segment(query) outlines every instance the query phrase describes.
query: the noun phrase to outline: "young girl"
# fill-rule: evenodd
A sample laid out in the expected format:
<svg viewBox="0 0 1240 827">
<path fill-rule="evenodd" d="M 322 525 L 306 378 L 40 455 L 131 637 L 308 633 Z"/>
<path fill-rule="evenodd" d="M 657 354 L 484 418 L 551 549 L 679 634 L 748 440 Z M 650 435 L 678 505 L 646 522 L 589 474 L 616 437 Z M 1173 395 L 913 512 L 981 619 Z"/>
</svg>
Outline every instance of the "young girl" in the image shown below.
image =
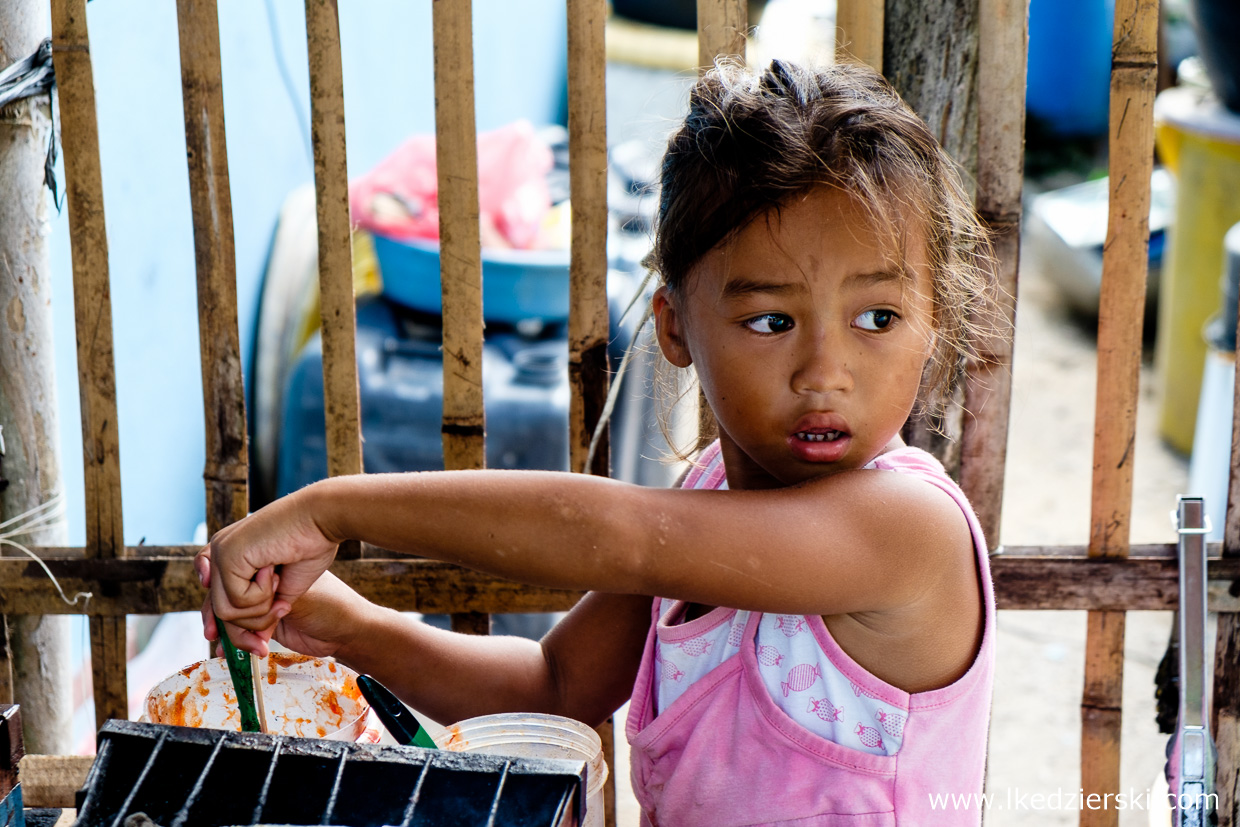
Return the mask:
<svg viewBox="0 0 1240 827">
<path fill-rule="evenodd" d="M 932 408 L 945 398 L 971 350 L 970 318 L 985 318 L 993 297 L 982 233 L 949 161 L 922 122 L 871 71 L 845 65 L 814 72 L 776 61 L 760 77 L 720 65 L 695 85 L 686 121 L 670 140 L 663 165 L 657 239 L 648 263 L 664 280 L 652 299 L 659 346 L 672 366 L 695 369 L 716 427 L 678 490 L 653 490 L 596 477 L 545 472 L 449 472 L 341 477 L 314 484 L 217 533 L 196 563 L 211 596 L 204 612 L 207 637 L 215 638 L 214 610 L 239 646 L 263 654 L 271 637 L 298 651 L 338 659 L 392 687 L 410 705 L 442 723 L 502 711 L 548 712 L 598 724 L 631 698 L 628 726 L 634 789 L 648 825 L 977 823 L 980 812 L 938 803 L 937 797 L 981 792 L 993 667 L 994 604 L 983 537 L 965 497 L 930 455 L 904 445 L 899 432 L 916 405 Z M 347 538 L 451 562 L 530 584 L 590 592 L 542 641 L 453 635 L 368 603 L 327 572 L 339 543 Z"/>
</svg>

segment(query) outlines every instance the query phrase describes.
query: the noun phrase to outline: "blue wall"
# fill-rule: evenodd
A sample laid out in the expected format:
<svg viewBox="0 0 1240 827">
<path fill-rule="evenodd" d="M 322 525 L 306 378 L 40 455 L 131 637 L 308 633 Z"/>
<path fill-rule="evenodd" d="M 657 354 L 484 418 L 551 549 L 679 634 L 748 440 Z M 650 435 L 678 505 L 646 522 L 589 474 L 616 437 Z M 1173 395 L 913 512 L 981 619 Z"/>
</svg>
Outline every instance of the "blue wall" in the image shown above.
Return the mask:
<svg viewBox="0 0 1240 827">
<path fill-rule="evenodd" d="M 186 167 L 175 4 L 164 0 L 91 3 L 87 6 L 97 103 L 112 290 L 125 543 L 166 544 L 188 542 L 205 512 L 203 487 L 204 437 L 192 228 Z M 249 362 L 259 283 L 279 207 L 290 190 L 314 178 L 308 135 L 309 106 L 304 4 L 288 0 L 219 0 L 221 50 L 236 255 L 243 365 Z M 434 131 L 430 0 L 373 0 L 340 5 L 350 176 L 361 175 L 413 133 Z M 522 117 L 538 122 L 563 122 L 565 71 L 565 0 L 474 0 L 477 124 L 484 131 Z M 84 543 L 84 494 L 67 212 L 53 219 L 51 243 L 59 414 L 71 544 Z M 278 54 L 288 69 L 283 79 Z"/>
</svg>

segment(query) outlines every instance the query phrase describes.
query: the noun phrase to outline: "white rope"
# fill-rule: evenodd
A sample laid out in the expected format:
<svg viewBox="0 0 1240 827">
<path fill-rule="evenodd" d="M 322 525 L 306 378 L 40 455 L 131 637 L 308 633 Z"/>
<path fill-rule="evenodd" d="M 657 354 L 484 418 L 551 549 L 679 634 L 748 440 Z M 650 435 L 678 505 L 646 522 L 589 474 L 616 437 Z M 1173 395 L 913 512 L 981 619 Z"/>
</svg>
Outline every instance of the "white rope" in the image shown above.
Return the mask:
<svg viewBox="0 0 1240 827">
<path fill-rule="evenodd" d="M 14 528 L 0 533 L 0 547 L 7 545 L 15 548 L 29 556 L 38 564 L 52 581 L 66 605 L 75 606 L 82 597 L 89 601 L 94 595 L 90 592 L 77 592 L 72 600 L 67 597 L 59 582 L 42 559 L 25 546 L 11 538 L 55 524 L 63 518 L 65 510 L 64 493 L 60 492 L 49 500 L 14 517 L 0 523 L 0 530 L 16 524 Z"/>
<path fill-rule="evenodd" d="M 60 523 L 65 513 L 65 507 L 61 504 L 57 507 L 44 513 L 24 524 L 14 529 L 0 533 L 0 539 L 8 538 L 31 533 L 36 530 Z"/>
<path fill-rule="evenodd" d="M 20 543 L 0 537 L 0 546 L 8 545 L 18 549 L 33 559 L 43 570 L 52 581 L 60 595 L 61 599 L 68 605 L 73 606 L 77 605 L 79 599 L 84 598 L 88 602 L 93 596 L 92 592 L 77 592 L 72 600 L 69 600 L 59 582 L 42 559 Z"/>
<path fill-rule="evenodd" d="M 12 524 L 20 521 L 25 518 L 37 513 L 54 507 L 63 505 L 64 501 L 64 497 L 63 492 L 57 494 L 47 501 L 38 506 L 0 523 L 0 531 Z"/>
</svg>

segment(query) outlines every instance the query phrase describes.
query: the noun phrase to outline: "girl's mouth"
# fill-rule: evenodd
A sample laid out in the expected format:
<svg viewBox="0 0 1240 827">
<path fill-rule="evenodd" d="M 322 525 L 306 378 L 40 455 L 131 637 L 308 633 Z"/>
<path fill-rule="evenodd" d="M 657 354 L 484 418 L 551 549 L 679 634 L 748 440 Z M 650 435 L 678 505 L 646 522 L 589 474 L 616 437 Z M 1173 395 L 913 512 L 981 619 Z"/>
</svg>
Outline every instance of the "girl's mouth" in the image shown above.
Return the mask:
<svg viewBox="0 0 1240 827">
<path fill-rule="evenodd" d="M 842 432 L 837 430 L 829 430 L 822 432 L 818 432 L 802 431 L 795 434 L 797 439 L 808 442 L 832 442 L 846 435 Z"/>
<path fill-rule="evenodd" d="M 792 433 L 787 441 L 793 456 L 802 461 L 814 463 L 831 463 L 840 461 L 848 453 L 851 443 L 851 434 L 847 431 L 819 426 L 811 429 L 799 430 Z"/>
</svg>

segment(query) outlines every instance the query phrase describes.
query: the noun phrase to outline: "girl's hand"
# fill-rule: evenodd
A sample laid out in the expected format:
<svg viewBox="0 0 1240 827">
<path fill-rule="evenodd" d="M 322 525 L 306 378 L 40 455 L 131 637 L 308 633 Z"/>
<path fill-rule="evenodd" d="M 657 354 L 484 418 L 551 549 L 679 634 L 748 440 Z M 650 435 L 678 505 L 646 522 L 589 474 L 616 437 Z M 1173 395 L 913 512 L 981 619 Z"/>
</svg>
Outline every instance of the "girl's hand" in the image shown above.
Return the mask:
<svg viewBox="0 0 1240 827">
<path fill-rule="evenodd" d="M 361 620 L 371 607 L 369 603 L 333 574 L 325 572 L 315 583 L 293 606 L 291 611 L 277 623 L 273 637 L 282 645 L 297 652 L 315 657 L 332 657 L 347 660 L 345 652 L 363 624 Z"/>
<path fill-rule="evenodd" d="M 252 515 L 217 532 L 207 547 L 196 556 L 195 565 L 201 581 L 209 590 L 208 606 L 204 606 L 204 630 L 210 632 L 215 628 L 208 614 L 213 614 L 225 622 L 230 640 L 240 648 L 263 655 L 279 620 L 289 614 L 297 600 L 306 593 L 333 560 L 339 541 L 325 536 L 311 515 L 311 488 L 303 490 L 271 504 Z"/>
<path fill-rule="evenodd" d="M 270 638 L 296 652 L 314 657 L 340 657 L 343 650 L 356 636 L 360 621 L 371 605 L 333 574 L 325 572 L 305 594 L 293 604 L 292 610 L 277 623 L 273 630 L 253 633 L 227 623 L 231 641 L 249 634 L 256 634 L 263 644 L 263 655 Z M 215 613 L 209 595 L 201 609 L 205 638 L 210 641 L 218 641 L 220 632 L 215 621 Z M 195 561 L 206 588 L 210 583 L 210 559 L 205 548 Z M 222 646 L 215 653 L 222 656 Z"/>
<path fill-rule="evenodd" d="M 273 639 L 291 650 L 313 657 L 341 657 L 344 649 L 356 636 L 360 621 L 371 605 L 332 573 L 326 572 L 293 606 L 293 610 L 275 625 L 274 636 L 258 632 L 264 643 Z M 211 599 L 207 598 L 202 605 L 202 634 L 210 641 L 218 640 L 219 634 Z M 211 578 L 211 560 L 204 553 L 200 558 L 200 572 L 206 572 L 208 584 Z M 229 635 L 254 634 L 229 623 Z M 222 651 L 217 651 L 216 656 L 222 656 Z"/>
</svg>

